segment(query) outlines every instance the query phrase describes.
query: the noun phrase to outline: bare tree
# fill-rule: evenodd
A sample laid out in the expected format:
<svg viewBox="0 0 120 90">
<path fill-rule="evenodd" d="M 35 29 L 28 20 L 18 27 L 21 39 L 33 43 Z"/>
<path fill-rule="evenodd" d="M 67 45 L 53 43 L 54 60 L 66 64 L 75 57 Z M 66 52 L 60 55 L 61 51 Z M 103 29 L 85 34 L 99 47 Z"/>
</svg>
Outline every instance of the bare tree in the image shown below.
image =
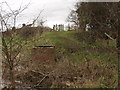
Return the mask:
<svg viewBox="0 0 120 90">
<path fill-rule="evenodd" d="M 20 5 L 19 9 L 15 10 L 12 10 L 8 3 L 6 2 L 2 2 L 1 4 L 0 2 L 1 7 L 0 5 L 0 21 L 2 36 L 2 55 L 4 59 L 2 62 L 3 62 L 3 67 L 9 68 L 8 69 L 9 73 L 7 74 L 9 74 L 9 78 L 8 78 L 10 81 L 10 87 L 12 87 L 12 88 L 16 86 L 15 79 L 15 67 L 19 65 L 19 63 L 21 60 L 21 52 L 23 48 L 28 42 L 23 38 L 19 35 L 18 30 L 16 30 L 16 25 L 18 16 L 25 10 L 27 9 L 30 4 L 29 2 L 28 4 L 24 6 Z M 40 16 L 43 10 L 42 10 L 35 19 L 34 18 L 32 23 L 27 25 L 23 24 L 23 26 L 32 27 L 30 26 L 34 25 Z M 8 8 L 8 10 L 3 10 L 2 6 L 3 4 L 7 6 Z M 21 30 L 28 29 L 23 27 L 22 29 L 21 27 Z M 7 73 L 6 70 L 5 73 Z"/>
<path fill-rule="evenodd" d="M 6 1 L 1 3 L 4 4 L 8 7 L 9 12 L 6 12 L 4 9 L 3 11 L 1 6 L 1 9 L 2 13 L 0 15 L 3 20 L 1 21 L 5 22 L 3 23 L 7 25 L 9 20 L 12 19 L 13 23 L 12 21 L 12 27 L 16 27 L 16 22 L 17 18 L 20 14 L 21 13 L 26 9 L 27 9 L 30 4 L 30 2 L 26 5 L 22 7 L 22 3 L 19 8 L 20 9 L 14 10 L 12 10 L 12 9 Z M 2 15 L 4 10 L 5 14 L 3 15 Z"/>
<path fill-rule="evenodd" d="M 68 21 L 75 23 L 77 26 L 78 22 L 76 21 L 78 21 L 77 17 L 77 13 L 73 10 L 72 10 L 69 15 L 68 17 Z"/>
<path fill-rule="evenodd" d="M 34 18 L 31 24 L 25 25 L 31 27 L 33 25 L 34 26 L 37 21 L 38 23 L 39 18 L 41 14 L 44 10 L 45 9 L 41 10 L 36 18 Z M 44 22 L 42 18 L 39 22 L 41 26 L 42 24 L 43 26 L 43 24 L 45 21 Z"/>
<path fill-rule="evenodd" d="M 75 10 L 71 10 L 71 11 L 68 17 L 67 16 L 67 21 L 70 22 L 74 23 L 77 27 L 79 26 L 79 22 L 77 14 Z"/>
<path fill-rule="evenodd" d="M 21 13 L 26 9 L 27 9 L 30 3 L 26 5 L 24 5 L 26 6 L 22 8 L 22 4 L 19 9 L 15 10 L 12 10 L 8 3 L 7 2 L 3 2 L 3 3 L 0 4 L 5 4 L 8 7 L 9 11 L 10 12 L 5 11 L 2 9 L 2 5 L 0 7 L 1 7 L 0 14 L 1 30 L 2 34 L 3 32 L 2 37 L 2 52 L 4 60 L 2 61 L 5 66 L 8 67 L 9 71 L 9 78 L 11 85 L 10 83 L 10 87 L 14 88 L 15 86 L 14 70 L 14 69 L 18 64 L 20 60 L 19 55 L 22 49 L 22 47 L 27 43 L 25 42 L 20 38 L 19 37 L 17 34 L 15 29 L 17 20 L 17 16 Z M 13 21 L 13 23 L 8 23 L 11 21 Z M 11 26 L 12 28 L 12 29 L 10 28 Z M 6 30 L 8 31 L 5 31 Z"/>
</svg>

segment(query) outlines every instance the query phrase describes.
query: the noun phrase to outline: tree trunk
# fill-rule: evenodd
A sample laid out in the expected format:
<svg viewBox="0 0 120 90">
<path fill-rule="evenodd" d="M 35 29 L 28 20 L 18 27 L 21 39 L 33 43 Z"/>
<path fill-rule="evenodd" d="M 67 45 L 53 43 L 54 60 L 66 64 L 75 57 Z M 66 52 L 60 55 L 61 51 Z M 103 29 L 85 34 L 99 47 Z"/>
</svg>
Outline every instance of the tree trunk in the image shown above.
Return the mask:
<svg viewBox="0 0 120 90">
<path fill-rule="evenodd" d="M 14 75 L 14 71 L 13 67 L 10 67 L 9 69 L 10 79 L 11 85 L 10 83 L 10 88 L 15 88 L 15 80 Z"/>
</svg>

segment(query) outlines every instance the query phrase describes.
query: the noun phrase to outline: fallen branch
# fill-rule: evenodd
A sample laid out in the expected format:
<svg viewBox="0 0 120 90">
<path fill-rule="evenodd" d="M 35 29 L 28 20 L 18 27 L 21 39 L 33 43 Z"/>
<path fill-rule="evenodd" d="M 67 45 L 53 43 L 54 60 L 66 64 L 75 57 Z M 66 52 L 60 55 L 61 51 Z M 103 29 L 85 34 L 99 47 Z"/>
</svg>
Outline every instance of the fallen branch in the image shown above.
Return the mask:
<svg viewBox="0 0 120 90">
<path fill-rule="evenodd" d="M 32 72 L 42 74 L 40 75 L 46 76 L 44 73 L 33 70 L 31 70 Z"/>
<path fill-rule="evenodd" d="M 44 80 L 47 76 L 48 78 L 48 75 L 45 76 L 39 81 L 37 85 L 35 85 L 35 87 L 40 85 Z"/>
<path fill-rule="evenodd" d="M 106 33 L 104 34 L 112 40 L 114 40 L 111 36 Z"/>
</svg>

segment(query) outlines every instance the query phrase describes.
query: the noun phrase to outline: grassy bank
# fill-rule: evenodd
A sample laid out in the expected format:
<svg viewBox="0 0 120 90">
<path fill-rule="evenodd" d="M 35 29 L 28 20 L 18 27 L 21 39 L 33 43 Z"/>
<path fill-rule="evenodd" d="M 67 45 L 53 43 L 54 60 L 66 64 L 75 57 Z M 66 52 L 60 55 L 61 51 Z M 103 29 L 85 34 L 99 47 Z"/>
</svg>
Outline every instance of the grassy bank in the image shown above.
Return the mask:
<svg viewBox="0 0 120 90">
<path fill-rule="evenodd" d="M 54 31 L 52 32 L 45 32 L 41 35 L 38 34 L 33 37 L 27 39 L 26 44 L 23 48 L 21 52 L 21 58 L 20 65 L 24 65 L 24 69 L 20 71 L 17 73 L 16 78 L 17 80 L 22 82 L 21 86 L 32 87 L 32 86 L 37 87 L 59 88 L 113 88 L 117 87 L 117 82 L 118 78 L 117 71 L 117 56 L 116 52 L 115 41 L 109 41 L 111 44 L 108 46 L 106 46 L 107 41 L 105 40 L 96 40 L 96 42 L 92 43 L 88 43 L 83 40 L 78 39 L 84 37 L 76 37 L 76 33 L 81 33 L 83 32 L 73 31 Z M 53 63 L 48 63 L 48 65 L 38 64 L 32 65 L 34 64 L 29 62 L 31 62 L 31 49 L 35 46 L 39 46 L 42 45 L 54 45 L 55 47 L 55 62 Z M 40 76 L 42 72 L 46 76 L 44 77 Z M 40 81 L 43 80 L 42 82 Z"/>
</svg>

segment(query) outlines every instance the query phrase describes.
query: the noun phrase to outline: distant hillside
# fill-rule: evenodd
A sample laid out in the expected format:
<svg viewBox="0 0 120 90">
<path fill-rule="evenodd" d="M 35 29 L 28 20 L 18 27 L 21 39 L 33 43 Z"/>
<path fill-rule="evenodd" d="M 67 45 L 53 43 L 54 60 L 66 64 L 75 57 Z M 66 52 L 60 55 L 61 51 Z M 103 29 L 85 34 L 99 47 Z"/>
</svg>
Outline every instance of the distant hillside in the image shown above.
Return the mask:
<svg viewBox="0 0 120 90">
<path fill-rule="evenodd" d="M 4 31 L 3 34 L 7 37 L 11 36 L 10 35 L 10 33 L 17 34 L 15 35 L 20 35 L 21 37 L 28 38 L 34 36 L 34 35 L 40 33 L 38 34 L 42 34 L 42 32 L 51 31 L 52 29 L 48 27 L 31 27 L 26 26 L 24 27 L 15 29 L 15 28 L 7 30 L 9 31 Z"/>
</svg>

